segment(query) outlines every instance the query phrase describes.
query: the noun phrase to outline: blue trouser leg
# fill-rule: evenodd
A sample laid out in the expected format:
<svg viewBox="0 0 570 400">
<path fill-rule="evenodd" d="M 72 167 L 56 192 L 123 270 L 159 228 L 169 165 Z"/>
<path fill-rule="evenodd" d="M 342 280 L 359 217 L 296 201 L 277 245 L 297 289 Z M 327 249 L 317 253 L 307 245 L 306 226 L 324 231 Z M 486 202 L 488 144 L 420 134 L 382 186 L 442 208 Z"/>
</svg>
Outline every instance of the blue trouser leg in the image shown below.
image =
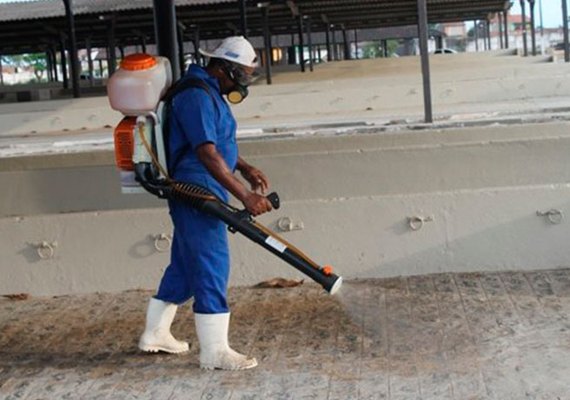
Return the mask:
<svg viewBox="0 0 570 400">
<path fill-rule="evenodd" d="M 171 261 L 162 279 L 156 298 L 165 301 L 180 304 L 194 296 L 194 303 L 193 308 L 195 312 L 206 314 L 228 312 L 227 297 L 227 286 L 229 275 L 229 253 L 226 226 L 222 221 L 204 214 L 183 204 L 171 202 L 170 206 L 172 219 L 175 227 Z"/>
</svg>

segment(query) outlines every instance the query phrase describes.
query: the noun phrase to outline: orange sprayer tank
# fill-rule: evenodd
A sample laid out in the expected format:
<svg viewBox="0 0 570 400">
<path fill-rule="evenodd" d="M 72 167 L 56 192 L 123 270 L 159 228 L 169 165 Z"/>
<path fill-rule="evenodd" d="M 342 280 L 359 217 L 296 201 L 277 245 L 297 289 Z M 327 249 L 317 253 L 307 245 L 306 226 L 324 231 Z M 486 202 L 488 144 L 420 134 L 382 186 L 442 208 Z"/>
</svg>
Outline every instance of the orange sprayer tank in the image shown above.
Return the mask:
<svg viewBox="0 0 570 400">
<path fill-rule="evenodd" d="M 148 114 L 150 112 L 154 112 L 160 99 L 164 94 L 172 82 L 172 76 L 170 64 L 167 58 L 154 56 L 142 53 L 137 53 L 126 56 L 122 61 L 119 68 L 111 77 L 108 82 L 107 87 L 108 96 L 111 107 L 127 116 L 135 116 Z"/>
<path fill-rule="evenodd" d="M 153 162 L 149 150 L 141 145 L 146 141 L 152 144 L 154 154 L 158 156 L 161 165 L 166 165 L 162 135 L 157 114 L 157 108 L 160 100 L 172 82 L 172 74 L 170 64 L 167 58 L 153 56 L 148 54 L 139 53 L 126 56 L 122 61 L 119 68 L 110 78 L 107 84 L 107 92 L 110 105 L 113 109 L 121 112 L 125 117 L 118 125 L 114 132 L 115 156 L 116 163 L 120 171 L 122 193 L 144 193 L 144 190 L 136 179 L 135 166 L 141 163 L 149 164 Z"/>
</svg>

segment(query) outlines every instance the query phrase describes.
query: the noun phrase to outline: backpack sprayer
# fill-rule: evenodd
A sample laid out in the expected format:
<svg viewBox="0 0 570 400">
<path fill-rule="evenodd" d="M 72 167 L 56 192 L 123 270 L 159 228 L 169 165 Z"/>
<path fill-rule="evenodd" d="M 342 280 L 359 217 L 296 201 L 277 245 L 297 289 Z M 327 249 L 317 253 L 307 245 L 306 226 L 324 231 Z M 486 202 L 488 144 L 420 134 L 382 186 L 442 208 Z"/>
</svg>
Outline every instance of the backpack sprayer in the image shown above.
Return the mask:
<svg viewBox="0 0 570 400">
<path fill-rule="evenodd" d="M 195 184 L 172 181 L 167 171 L 166 155 L 163 131 L 164 124 L 167 120 L 170 100 L 179 92 L 189 87 L 204 87 L 199 84 L 191 84 L 181 88 L 176 85 L 167 92 L 171 82 L 170 64 L 166 58 L 142 54 L 134 54 L 126 57 L 121 61 L 121 66 L 110 79 L 107 87 L 111 108 L 122 112 L 125 116 L 115 129 L 114 136 L 116 162 L 121 174 L 122 193 L 140 193 L 146 191 L 161 198 L 181 201 L 207 214 L 220 219 L 228 225 L 228 230 L 233 233 L 238 232 L 260 245 L 321 285 L 329 294 L 334 294 L 342 286 L 342 278 L 334 274 L 331 266 L 320 266 L 291 244 L 271 230 L 254 220 L 247 210 L 240 210 L 226 203 L 206 189 Z M 266 196 L 276 210 L 280 207 L 280 201 L 276 192 Z"/>
</svg>

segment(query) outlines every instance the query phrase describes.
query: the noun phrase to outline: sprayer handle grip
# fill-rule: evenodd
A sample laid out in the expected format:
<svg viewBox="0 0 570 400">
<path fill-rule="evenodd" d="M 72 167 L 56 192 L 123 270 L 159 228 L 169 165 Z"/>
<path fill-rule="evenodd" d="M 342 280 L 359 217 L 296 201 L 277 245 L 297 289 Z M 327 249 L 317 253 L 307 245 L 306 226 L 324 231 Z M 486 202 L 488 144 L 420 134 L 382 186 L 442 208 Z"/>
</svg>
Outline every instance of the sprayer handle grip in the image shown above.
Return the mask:
<svg viewBox="0 0 570 400">
<path fill-rule="evenodd" d="M 273 208 L 275 209 L 279 209 L 280 207 L 280 200 L 279 195 L 275 192 L 273 192 L 266 196 L 266 197 L 270 202 Z"/>
</svg>

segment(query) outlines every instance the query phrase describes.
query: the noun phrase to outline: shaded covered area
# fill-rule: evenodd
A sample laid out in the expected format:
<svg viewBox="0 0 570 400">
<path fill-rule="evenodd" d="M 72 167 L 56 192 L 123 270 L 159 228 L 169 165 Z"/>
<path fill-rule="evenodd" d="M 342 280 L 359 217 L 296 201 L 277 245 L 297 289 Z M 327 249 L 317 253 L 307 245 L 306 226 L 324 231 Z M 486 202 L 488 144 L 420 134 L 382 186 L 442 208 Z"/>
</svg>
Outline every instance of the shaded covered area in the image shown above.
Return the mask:
<svg viewBox="0 0 570 400">
<path fill-rule="evenodd" d="M 199 40 L 215 39 L 243 32 L 242 6 L 245 10 L 248 36 L 263 36 L 263 8 L 269 7 L 269 22 L 272 35 L 285 34 L 298 34 L 298 16 L 311 18 L 314 32 L 325 31 L 330 24 L 348 29 L 360 29 L 417 24 L 417 0 L 355 1 L 323 0 L 269 1 L 265 2 L 237 0 L 175 0 L 177 19 L 183 29 L 184 39 L 195 40 L 195 32 L 199 31 Z M 149 0 L 123 1 L 108 1 L 74 0 L 73 7 L 78 42 L 83 43 L 89 38 L 92 46 L 105 47 L 111 38 L 120 46 L 139 45 L 144 41 L 154 43 L 153 3 Z M 24 3 L 12 3 L 0 4 L 0 53 L 5 54 L 46 51 L 50 46 L 59 46 L 61 35 L 66 35 L 67 26 L 63 1 L 55 0 Z M 482 19 L 486 20 L 489 14 L 505 11 L 510 3 L 503 0 L 483 0 L 475 2 L 464 0 L 427 0 L 429 23 Z"/>
<path fill-rule="evenodd" d="M 0 6 L 2 24 L 0 30 L 0 54 L 45 53 L 49 81 L 58 81 L 57 54 L 58 50 L 64 89 L 73 88 L 73 97 L 80 97 L 80 68 L 77 52 L 78 47 L 86 48 L 88 72 L 85 76 L 93 87 L 94 67 L 91 48 L 95 47 L 107 49 L 108 76 L 117 68 L 117 48 L 123 58 L 126 46 L 135 46 L 144 52 L 148 43 L 157 43 L 157 53 L 170 58 L 174 77 L 178 77 L 185 64 L 185 42 L 193 42 L 194 62 L 201 62 L 197 51 L 201 41 L 242 33 L 247 37 L 263 37 L 263 54 L 267 83 L 271 83 L 272 38 L 278 35 L 290 36 L 288 58 L 299 64 L 305 72 L 305 49 L 309 48 L 308 65 L 312 72 L 314 59 L 312 32 L 324 32 L 328 60 L 332 61 L 331 40 L 337 54 L 335 29 L 341 31 L 345 59 L 351 58 L 348 30 L 353 30 L 356 43 L 359 29 L 412 25 L 417 24 L 421 53 L 427 55 L 422 60 L 422 72 L 425 82 L 426 121 L 432 121 L 429 76 L 429 64 L 427 57 L 428 23 L 482 19 L 488 20 L 494 13 L 505 12 L 511 5 L 503 0 L 486 0 L 475 2 L 464 0 L 399 0 L 375 1 L 301 0 L 256 2 L 248 1 L 198 0 L 168 1 L 102 2 L 63 0 L 62 3 L 54 1 L 8 4 Z M 71 78 L 67 78 L 67 63 L 69 67 Z"/>
</svg>

